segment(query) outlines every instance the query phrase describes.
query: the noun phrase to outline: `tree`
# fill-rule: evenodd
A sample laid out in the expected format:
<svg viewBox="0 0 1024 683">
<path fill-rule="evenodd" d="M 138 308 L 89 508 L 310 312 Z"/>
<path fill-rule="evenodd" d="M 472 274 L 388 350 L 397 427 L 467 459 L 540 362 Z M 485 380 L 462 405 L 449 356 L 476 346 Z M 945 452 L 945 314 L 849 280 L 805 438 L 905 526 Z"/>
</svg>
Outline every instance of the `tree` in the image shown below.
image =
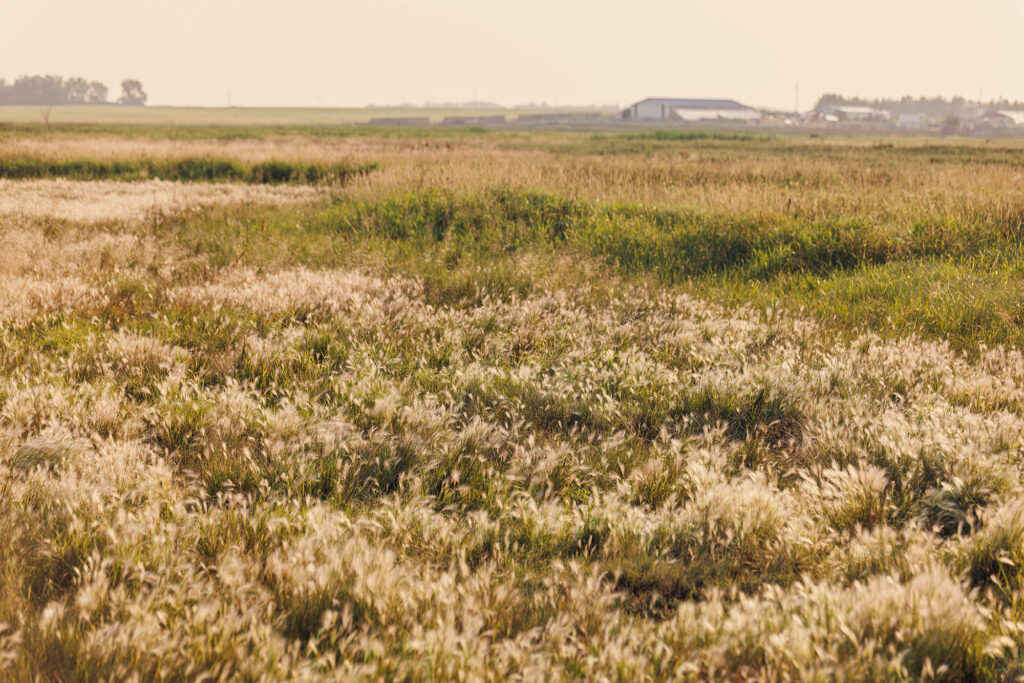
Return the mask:
<svg viewBox="0 0 1024 683">
<path fill-rule="evenodd" d="M 47 107 L 71 104 L 105 104 L 108 100 L 108 87 L 99 81 L 88 81 L 80 77 L 63 78 L 59 76 L 22 76 L 10 83 L 0 78 L 0 105 L 26 105 Z M 135 95 L 145 101 L 145 94 L 139 84 L 135 91 Z"/>
<path fill-rule="evenodd" d="M 84 78 L 74 77 L 66 80 L 63 85 L 64 97 L 64 101 L 69 104 L 81 104 L 86 102 L 89 89 L 89 84 Z"/>
<path fill-rule="evenodd" d="M 968 107 L 974 107 L 975 103 L 961 96 L 955 96 L 950 99 L 941 96 L 929 97 L 914 97 L 907 95 L 897 99 L 892 98 L 870 99 L 854 97 L 846 97 L 832 93 L 826 93 L 820 98 L 818 106 L 828 105 L 865 106 L 888 110 L 895 115 L 902 113 L 922 113 L 933 119 L 950 119 L 945 125 L 954 126 L 950 121 L 972 115 Z M 986 103 L 978 103 L 991 110 L 1024 110 L 1024 102 L 1009 101 L 1001 97 Z"/>
<path fill-rule="evenodd" d="M 122 90 L 122 94 L 118 101 L 122 104 L 127 105 L 140 106 L 144 105 L 148 97 L 144 90 L 141 81 L 134 79 L 126 79 L 121 83 Z"/>
<path fill-rule="evenodd" d="M 65 95 L 63 85 L 63 79 L 59 76 L 50 75 L 48 76 L 23 76 L 17 79 L 11 87 L 12 93 L 12 104 L 33 105 L 57 105 L 65 103 Z"/>
<path fill-rule="evenodd" d="M 90 104 L 103 104 L 107 103 L 108 93 L 108 87 L 102 83 L 97 81 L 94 81 L 89 83 L 88 91 L 86 95 L 86 102 Z"/>
</svg>

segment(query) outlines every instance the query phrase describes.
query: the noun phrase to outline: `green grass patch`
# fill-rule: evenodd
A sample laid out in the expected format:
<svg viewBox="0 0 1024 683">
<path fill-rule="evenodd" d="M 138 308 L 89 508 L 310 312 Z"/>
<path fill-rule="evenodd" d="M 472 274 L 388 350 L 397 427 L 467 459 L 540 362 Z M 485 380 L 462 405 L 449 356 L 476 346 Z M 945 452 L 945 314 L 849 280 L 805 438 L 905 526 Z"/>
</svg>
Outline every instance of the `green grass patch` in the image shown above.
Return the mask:
<svg viewBox="0 0 1024 683">
<path fill-rule="evenodd" d="M 477 304 L 486 296 L 502 299 L 526 296 L 533 288 L 532 280 L 514 267 L 518 253 L 584 253 L 599 258 L 623 274 L 679 285 L 730 303 L 752 302 L 806 309 L 843 325 L 899 334 L 916 333 L 947 339 L 957 348 L 970 349 L 979 343 L 1024 346 L 1024 311 L 1016 295 L 1024 281 L 1024 237 L 1015 218 L 981 215 L 919 217 L 913 224 L 878 223 L 857 217 L 807 219 L 783 215 L 729 215 L 683 209 L 663 209 L 624 203 L 603 204 L 546 193 L 501 189 L 473 194 L 421 192 L 370 200 L 337 198 L 327 208 L 268 208 L 216 210 L 199 217 L 181 218 L 163 226 L 193 253 L 206 254 L 213 266 L 226 267 L 237 262 L 266 267 L 293 265 L 332 267 L 368 262 L 412 272 L 423 278 L 430 301 L 438 305 Z"/>
<path fill-rule="evenodd" d="M 335 184 L 344 183 L 354 177 L 372 172 L 379 166 L 373 163 L 357 165 L 349 164 L 327 164 L 272 161 L 250 164 L 227 159 L 193 158 L 174 160 L 101 161 L 86 159 L 56 161 L 37 158 L 0 159 L 0 179 L 68 178 L 78 180 L 105 180 L 128 181 L 151 179 L 184 182 L 204 182 L 227 181 L 257 184 Z"/>
</svg>

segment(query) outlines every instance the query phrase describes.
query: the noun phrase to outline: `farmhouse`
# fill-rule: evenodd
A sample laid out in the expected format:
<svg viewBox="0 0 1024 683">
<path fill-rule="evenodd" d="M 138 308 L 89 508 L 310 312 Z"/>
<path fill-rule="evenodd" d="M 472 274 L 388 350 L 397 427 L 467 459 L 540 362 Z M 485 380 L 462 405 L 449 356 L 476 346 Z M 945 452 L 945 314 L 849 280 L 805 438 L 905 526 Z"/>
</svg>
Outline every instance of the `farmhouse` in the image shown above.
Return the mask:
<svg viewBox="0 0 1024 683">
<path fill-rule="evenodd" d="M 752 108 L 732 100 L 715 99 L 649 98 L 635 104 L 623 111 L 623 118 L 634 120 L 661 120 L 684 121 L 718 120 L 753 121 L 760 118 L 760 114 Z"/>
</svg>

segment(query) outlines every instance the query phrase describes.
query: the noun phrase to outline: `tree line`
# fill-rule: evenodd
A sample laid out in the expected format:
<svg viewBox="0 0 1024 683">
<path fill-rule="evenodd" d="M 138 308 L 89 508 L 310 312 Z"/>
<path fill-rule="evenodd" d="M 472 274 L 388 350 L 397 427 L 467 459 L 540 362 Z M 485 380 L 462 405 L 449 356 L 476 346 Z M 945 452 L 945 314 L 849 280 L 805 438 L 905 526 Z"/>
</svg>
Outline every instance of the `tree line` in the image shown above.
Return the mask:
<svg viewBox="0 0 1024 683">
<path fill-rule="evenodd" d="M 0 105 L 42 105 L 46 106 L 88 104 L 116 104 L 140 106 L 145 104 L 148 97 L 141 82 L 135 79 L 122 80 L 120 97 L 114 102 L 109 101 L 110 92 L 106 85 L 98 81 L 89 81 L 80 77 L 65 78 L 54 75 L 36 75 L 34 76 L 22 76 L 10 83 L 0 78 Z"/>
<path fill-rule="evenodd" d="M 962 115 L 969 104 L 978 106 L 978 102 L 957 96 L 947 99 L 943 97 L 915 97 L 907 95 L 900 98 L 876 98 L 848 97 L 833 93 L 828 93 L 821 96 L 816 106 L 860 106 L 888 110 L 892 115 L 922 113 L 932 118 L 955 117 Z M 1010 101 L 1004 98 L 1000 98 L 979 104 L 983 110 L 1024 110 L 1024 101 Z"/>
</svg>

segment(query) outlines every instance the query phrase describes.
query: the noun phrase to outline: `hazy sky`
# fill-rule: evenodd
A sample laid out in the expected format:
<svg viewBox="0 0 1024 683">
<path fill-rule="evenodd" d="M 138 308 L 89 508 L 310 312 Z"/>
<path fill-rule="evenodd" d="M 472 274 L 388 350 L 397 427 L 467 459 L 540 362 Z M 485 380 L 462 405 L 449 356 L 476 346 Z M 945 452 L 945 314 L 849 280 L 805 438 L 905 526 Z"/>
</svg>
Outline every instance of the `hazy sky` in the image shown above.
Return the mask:
<svg viewBox="0 0 1024 683">
<path fill-rule="evenodd" d="M 557 104 L 614 103 L 623 105 L 650 95 L 735 98 L 753 105 L 792 107 L 795 81 L 799 80 L 801 108 L 809 108 L 823 91 L 876 96 L 951 94 L 1024 99 L 1024 0 L 857 0 L 853 2 L 811 0 L 361 0 L 0 0 L 0 79 L 44 72 L 106 81 L 116 97 L 117 83 L 127 76 L 142 79 L 154 104 L 224 105 L 230 93 L 234 105 L 357 106 L 362 104 L 485 99 L 508 105 L 533 101 Z"/>
</svg>

